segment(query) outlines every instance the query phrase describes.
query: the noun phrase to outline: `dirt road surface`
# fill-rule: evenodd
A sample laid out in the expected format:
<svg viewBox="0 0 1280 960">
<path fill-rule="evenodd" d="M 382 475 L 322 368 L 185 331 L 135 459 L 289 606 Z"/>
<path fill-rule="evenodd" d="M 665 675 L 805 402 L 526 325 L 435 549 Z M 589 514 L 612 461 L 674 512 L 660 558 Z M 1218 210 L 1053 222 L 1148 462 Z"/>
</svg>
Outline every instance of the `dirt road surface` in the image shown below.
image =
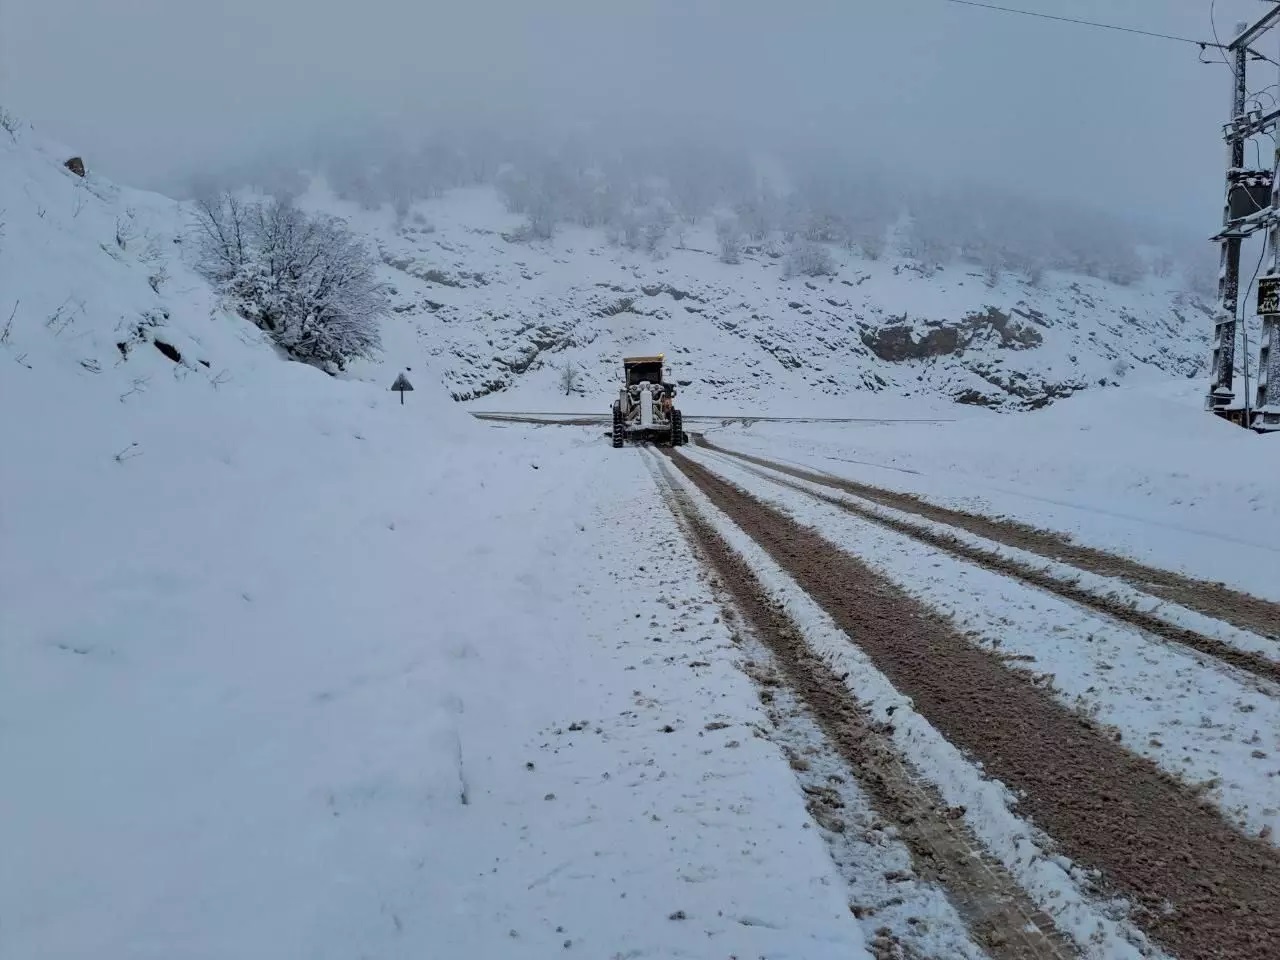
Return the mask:
<svg viewBox="0 0 1280 960">
<path fill-rule="evenodd" d="M 971 645 L 948 621 L 855 558 L 687 458 L 672 453 L 672 463 L 728 517 L 755 540 L 835 621 L 934 727 L 992 775 L 1023 795 L 1018 811 L 1055 840 L 1073 861 L 1101 871 L 1105 887 L 1134 903 L 1133 922 L 1164 948 L 1185 960 L 1231 957 L 1235 960 L 1271 960 L 1280 955 L 1280 850 L 1237 833 L 1191 790 L 1106 737 L 1091 721 L 1070 709 L 994 655 Z M 812 663 L 793 655 L 790 669 L 826 690 Z M 857 705 L 845 703 L 847 714 L 856 715 Z"/>
</svg>

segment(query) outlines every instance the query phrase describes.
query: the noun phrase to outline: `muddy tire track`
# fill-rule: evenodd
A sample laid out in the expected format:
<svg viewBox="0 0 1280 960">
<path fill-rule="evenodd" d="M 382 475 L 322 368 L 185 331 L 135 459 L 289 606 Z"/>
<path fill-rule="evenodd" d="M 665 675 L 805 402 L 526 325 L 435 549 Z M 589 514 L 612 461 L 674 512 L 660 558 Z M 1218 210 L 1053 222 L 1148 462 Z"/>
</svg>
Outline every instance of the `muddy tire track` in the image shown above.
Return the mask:
<svg viewBox="0 0 1280 960">
<path fill-rule="evenodd" d="M 896 827 L 899 838 L 907 845 L 918 875 L 944 890 L 979 944 L 996 960 L 1078 957 L 1074 943 L 1057 931 L 1051 918 L 1036 907 L 1003 866 L 986 854 L 962 820 L 962 811 L 951 810 L 932 785 L 926 783 L 901 755 L 886 725 L 878 723 L 857 703 L 844 683 L 808 646 L 799 627 L 772 601 L 750 568 L 701 517 L 676 484 L 667 478 L 664 491 L 703 561 L 715 575 L 734 608 L 772 655 L 793 694 L 806 706 L 880 814 Z M 809 793 L 810 813 L 821 823 L 830 818 L 823 795 Z M 747 671 L 762 688 L 762 697 L 772 699 L 766 688 L 777 680 L 748 663 Z"/>
<path fill-rule="evenodd" d="M 1102 871 L 1106 887 L 1134 904 L 1131 920 L 1158 943 L 1184 960 L 1273 960 L 1280 952 L 1280 850 L 1237 833 L 1195 792 L 1101 734 L 1090 720 L 1068 708 L 991 653 L 973 646 L 950 622 L 854 557 L 691 460 L 673 454 L 674 464 L 724 513 L 755 540 L 828 614 L 940 733 L 984 767 L 985 772 L 1021 794 L 1019 812 L 1054 839 L 1069 858 L 1084 866 Z"/>
<path fill-rule="evenodd" d="M 767 469 L 799 479 L 847 492 L 846 485 L 796 468 L 772 465 L 772 461 L 730 453 L 725 455 L 749 463 L 742 468 L 766 480 L 789 488 L 992 571 L 1021 581 L 1135 627 L 1161 639 L 1184 646 L 1265 680 L 1280 684 L 1280 663 L 1261 654 L 1243 650 L 1205 634 L 1169 623 L 1156 615 L 1134 608 L 1121 600 L 1092 592 L 1043 568 L 1030 565 L 965 541 L 946 532 L 893 517 L 834 496 L 829 496 L 755 469 L 750 464 L 768 464 Z M 912 511 L 926 519 L 933 520 L 919 511 Z M 1007 546 L 1020 547 L 1015 542 Z"/>
<path fill-rule="evenodd" d="M 817 484 L 841 490 L 883 506 L 920 516 L 1000 543 L 1127 583 L 1136 589 L 1262 636 L 1280 637 L 1280 603 L 1235 590 L 1221 583 L 1196 579 L 1073 542 L 1065 535 L 1009 520 L 1003 520 L 937 505 L 919 497 L 809 470 L 721 447 L 699 434 L 694 436 L 696 444 L 726 455 Z"/>
<path fill-rule="evenodd" d="M 593 416 L 587 415 L 555 419 L 517 414 L 485 413 L 472 413 L 473 417 L 479 420 L 500 423 L 511 423 L 541 426 L 595 426 L 608 425 L 610 419 L 605 415 Z"/>
</svg>

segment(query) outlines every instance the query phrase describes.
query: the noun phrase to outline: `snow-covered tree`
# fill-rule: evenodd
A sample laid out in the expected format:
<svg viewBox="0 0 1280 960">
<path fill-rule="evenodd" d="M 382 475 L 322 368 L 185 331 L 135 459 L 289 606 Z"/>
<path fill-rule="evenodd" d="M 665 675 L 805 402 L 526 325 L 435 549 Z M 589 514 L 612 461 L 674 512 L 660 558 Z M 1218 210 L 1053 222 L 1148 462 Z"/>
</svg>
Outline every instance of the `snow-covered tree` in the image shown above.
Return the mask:
<svg viewBox="0 0 1280 960">
<path fill-rule="evenodd" d="M 803 276 L 833 276 L 838 272 L 830 252 L 824 244 L 798 239 L 791 244 L 784 265 L 784 277 Z"/>
<path fill-rule="evenodd" d="M 332 372 L 343 370 L 351 359 L 373 356 L 380 345 L 379 322 L 389 309 L 385 289 L 376 276 L 376 263 L 366 247 L 335 217 L 309 216 L 292 205 L 272 200 L 251 203 L 224 195 L 199 201 L 196 212 L 197 268 L 245 317 L 263 329 L 290 357 Z"/>
<path fill-rule="evenodd" d="M 775 229 L 779 221 L 778 202 L 771 195 L 757 194 L 738 202 L 736 209 L 738 222 L 745 235 L 755 242 L 763 241 L 770 232 Z"/>
<path fill-rule="evenodd" d="M 856 242 L 863 256 L 872 261 L 878 261 L 884 253 L 886 244 L 884 233 L 868 233 L 859 237 Z"/>
<path fill-rule="evenodd" d="M 553 205 L 548 198 L 539 197 L 531 201 L 528 210 L 528 233 L 531 238 L 542 240 L 548 240 L 552 238 L 555 232 L 556 218 Z"/>
<path fill-rule="evenodd" d="M 736 217 L 719 217 L 716 222 L 716 234 L 719 247 L 719 259 L 726 264 L 738 264 L 741 260 L 743 241 L 742 230 Z"/>
<path fill-rule="evenodd" d="M 577 390 L 580 377 L 580 371 L 576 364 L 567 361 L 560 369 L 560 375 L 559 382 L 562 389 L 564 389 L 566 396 L 570 395 Z"/>
<path fill-rule="evenodd" d="M 230 193 L 219 196 L 208 194 L 197 199 L 195 217 L 197 262 L 200 273 L 215 286 L 223 286 L 230 282 L 254 256 L 253 207 Z"/>
</svg>

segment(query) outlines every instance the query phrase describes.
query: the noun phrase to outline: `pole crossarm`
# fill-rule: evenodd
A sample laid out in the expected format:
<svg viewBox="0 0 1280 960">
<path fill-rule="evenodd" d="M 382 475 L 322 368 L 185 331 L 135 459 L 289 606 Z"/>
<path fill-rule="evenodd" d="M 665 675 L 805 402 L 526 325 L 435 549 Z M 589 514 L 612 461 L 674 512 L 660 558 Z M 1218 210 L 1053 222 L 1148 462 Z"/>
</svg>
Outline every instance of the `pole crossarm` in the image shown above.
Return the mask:
<svg viewBox="0 0 1280 960">
<path fill-rule="evenodd" d="M 1280 124 L 1280 108 L 1264 115 L 1259 111 L 1253 111 L 1237 118 L 1223 127 L 1223 140 L 1247 139 L 1272 128 Z"/>
<path fill-rule="evenodd" d="M 1280 2 L 1275 7 L 1252 25 L 1248 27 L 1231 42 L 1227 45 L 1228 49 L 1234 51 L 1238 49 L 1247 48 L 1250 44 L 1273 26 L 1280 22 Z"/>
</svg>

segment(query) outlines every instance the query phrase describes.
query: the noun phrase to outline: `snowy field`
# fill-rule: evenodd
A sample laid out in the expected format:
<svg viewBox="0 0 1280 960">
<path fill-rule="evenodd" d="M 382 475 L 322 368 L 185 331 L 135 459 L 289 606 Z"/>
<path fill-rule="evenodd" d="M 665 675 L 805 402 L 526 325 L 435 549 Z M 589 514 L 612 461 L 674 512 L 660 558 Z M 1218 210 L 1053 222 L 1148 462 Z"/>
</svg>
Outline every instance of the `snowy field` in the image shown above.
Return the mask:
<svg viewBox="0 0 1280 960">
<path fill-rule="evenodd" d="M 863 957 L 864 932 L 783 753 L 753 732 L 763 721 L 751 682 L 735 668 L 735 649 L 670 513 L 635 460 L 619 460 L 595 432 L 481 426 L 417 367 L 405 405 L 381 383 L 343 382 L 279 358 L 256 329 L 218 309 L 178 243 L 185 215 L 172 201 L 69 174 L 57 147 L 32 148 L 0 136 L 0 209 L 5 210 L 0 317 L 0 753 L 0 956 L 4 960 L 337 957 L 707 956 Z"/>
<path fill-rule="evenodd" d="M 848 914 L 844 890 L 780 752 L 750 731 L 760 721 L 750 681 L 735 670 L 732 644 L 649 477 L 583 430 L 475 428 L 442 402 L 408 403 L 352 385 L 344 395 L 314 371 L 288 365 L 272 390 L 182 396 L 124 417 L 118 399 L 85 389 L 105 383 L 41 370 L 41 386 L 81 392 L 81 404 L 39 407 L 3 428 L 6 510 L 0 667 L 0 761 L 7 773 L 0 827 L 6 957 L 149 957 L 545 956 L 567 944 L 590 955 L 704 956 L 709 940 L 721 955 L 859 956 L 862 930 Z M 31 393 L 9 376 L 0 389 L 6 409 Z"/>
<path fill-rule="evenodd" d="M 1274 478 L 1280 474 L 1280 443 L 1236 428 L 1202 411 L 1203 382 L 1151 382 L 1142 386 L 1085 393 L 1034 413 L 1010 416 L 958 409 L 954 423 L 832 424 L 764 423 L 708 429 L 707 435 L 722 445 L 899 491 L 914 493 L 948 506 L 1007 517 L 1070 534 L 1080 541 L 1197 577 L 1223 581 L 1257 595 L 1280 600 L 1280 506 L 1274 494 Z"/>
</svg>

